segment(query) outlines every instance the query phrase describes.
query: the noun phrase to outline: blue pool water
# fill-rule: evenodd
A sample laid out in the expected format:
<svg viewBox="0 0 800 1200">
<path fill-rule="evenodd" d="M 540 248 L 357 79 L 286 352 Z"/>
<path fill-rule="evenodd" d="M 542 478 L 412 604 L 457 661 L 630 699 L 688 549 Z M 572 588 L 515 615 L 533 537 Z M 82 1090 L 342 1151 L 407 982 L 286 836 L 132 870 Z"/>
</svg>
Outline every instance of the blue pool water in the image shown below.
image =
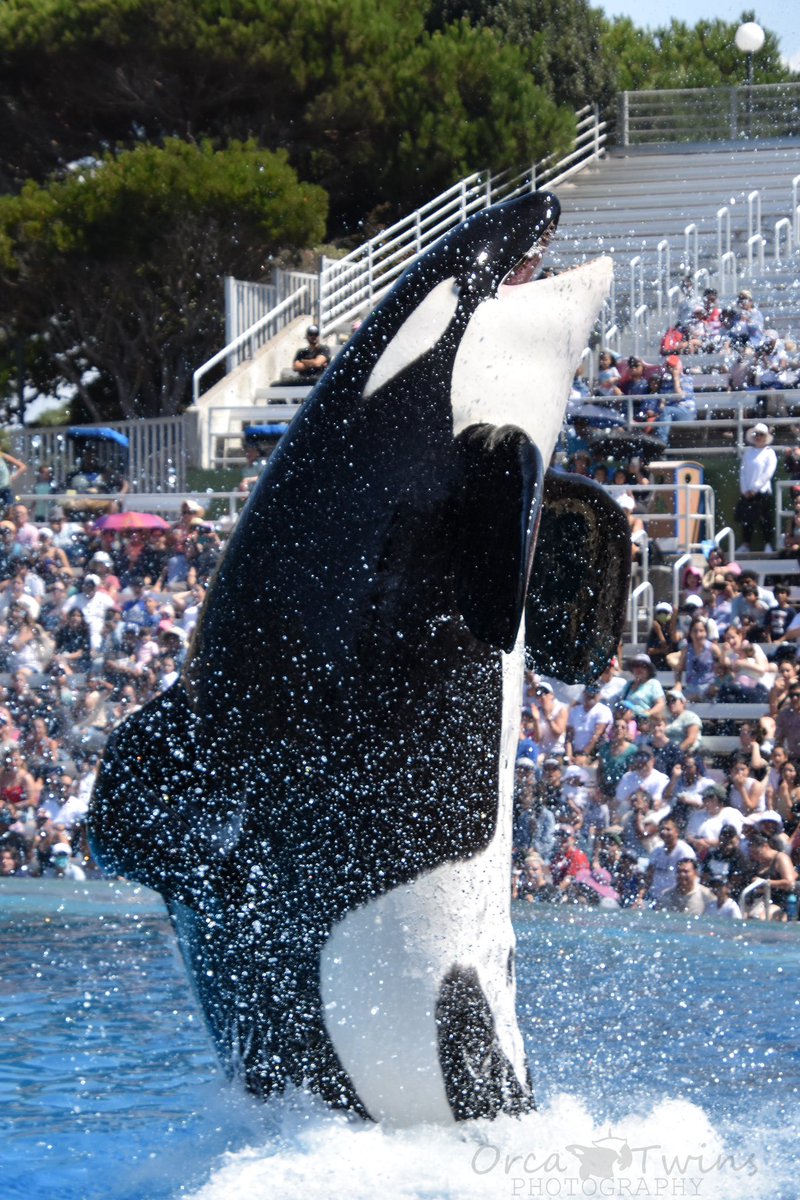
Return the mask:
<svg viewBox="0 0 800 1200">
<path fill-rule="evenodd" d="M 109 883 L 1 880 L 0 885 L 0 1024 L 3 1052 L 0 1062 L 0 1194 L 4 1200 L 57 1196 L 63 1200 L 231 1200 L 235 1197 L 424 1198 L 615 1195 L 696 1195 L 713 1200 L 797 1200 L 794 1124 L 800 1093 L 800 928 L 722 925 L 673 918 L 523 906 L 517 911 L 519 1008 L 540 1110 L 523 1121 L 480 1122 L 466 1129 L 394 1131 L 355 1122 L 298 1093 L 261 1106 L 225 1082 L 214 1059 L 160 900 L 147 890 Z"/>
</svg>

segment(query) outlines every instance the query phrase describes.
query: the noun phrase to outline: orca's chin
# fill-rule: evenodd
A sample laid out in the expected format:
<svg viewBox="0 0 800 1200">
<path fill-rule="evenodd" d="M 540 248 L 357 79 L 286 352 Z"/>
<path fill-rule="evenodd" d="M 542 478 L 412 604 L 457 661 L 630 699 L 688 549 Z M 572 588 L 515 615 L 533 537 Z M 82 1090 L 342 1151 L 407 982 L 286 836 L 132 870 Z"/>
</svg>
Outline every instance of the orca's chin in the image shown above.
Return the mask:
<svg viewBox="0 0 800 1200">
<path fill-rule="evenodd" d="M 552 222 L 543 232 L 525 254 L 511 269 L 502 280 L 501 286 L 519 286 L 535 281 L 545 254 L 556 232 L 556 223 Z"/>
</svg>

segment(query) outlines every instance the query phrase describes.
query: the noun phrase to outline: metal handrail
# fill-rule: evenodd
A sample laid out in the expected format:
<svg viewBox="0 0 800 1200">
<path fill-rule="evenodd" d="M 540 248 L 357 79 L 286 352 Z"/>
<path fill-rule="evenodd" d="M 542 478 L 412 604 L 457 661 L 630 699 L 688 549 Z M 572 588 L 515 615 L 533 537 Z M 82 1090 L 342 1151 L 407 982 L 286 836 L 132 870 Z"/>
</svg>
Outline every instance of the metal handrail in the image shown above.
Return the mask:
<svg viewBox="0 0 800 1200">
<path fill-rule="evenodd" d="M 677 558 L 673 563 L 672 568 L 673 582 L 672 584 L 673 608 L 676 612 L 679 607 L 680 601 L 680 581 L 682 572 L 685 567 L 692 562 L 692 554 L 686 553 Z"/>
<path fill-rule="evenodd" d="M 699 259 L 699 233 L 697 223 L 691 221 L 684 229 L 684 266 L 686 273 L 690 273 L 694 276 L 697 272 Z M 693 254 L 691 248 L 693 245 Z"/>
<path fill-rule="evenodd" d="M 729 561 L 733 560 L 735 553 L 735 533 L 729 526 L 725 526 L 714 535 L 714 542 L 717 548 L 721 549 L 723 541 L 727 543 L 727 547 L 725 553 Z"/>
<path fill-rule="evenodd" d="M 194 371 L 192 378 L 193 396 L 193 403 L 197 405 L 200 395 L 200 382 L 211 370 L 254 339 L 272 323 L 276 322 L 287 310 L 298 303 L 309 289 L 307 284 L 304 284 L 277 306 L 259 319 Z"/>
<path fill-rule="evenodd" d="M 776 267 L 781 261 L 780 249 L 781 233 L 782 229 L 786 231 L 786 243 L 787 257 L 791 257 L 793 246 L 793 223 L 791 219 L 787 217 L 783 217 L 776 221 L 774 227 L 774 249 L 773 256 Z"/>
<path fill-rule="evenodd" d="M 642 582 L 631 591 L 629 598 L 631 641 L 634 645 L 639 643 L 639 606 L 641 597 L 646 597 L 644 604 L 648 627 L 652 624 L 653 616 L 653 604 L 654 596 L 652 584 L 648 582 Z"/>
<path fill-rule="evenodd" d="M 747 265 L 748 275 L 752 278 L 755 273 L 753 267 L 753 248 L 757 246 L 757 252 L 758 272 L 763 274 L 764 268 L 764 252 L 765 240 L 760 233 L 754 233 L 748 238 L 747 245 Z"/>
<path fill-rule="evenodd" d="M 739 899 L 740 907 L 744 910 L 744 902 L 752 893 L 761 888 L 764 890 L 765 918 L 769 920 L 769 910 L 772 902 L 771 897 L 771 880 L 767 879 L 756 878 L 741 891 Z"/>
<path fill-rule="evenodd" d="M 726 205 L 718 209 L 716 216 L 717 222 L 717 255 L 718 259 L 725 253 L 729 252 L 731 248 L 731 216 L 729 206 Z M 723 240 L 723 217 L 725 221 L 725 236 Z"/>
</svg>

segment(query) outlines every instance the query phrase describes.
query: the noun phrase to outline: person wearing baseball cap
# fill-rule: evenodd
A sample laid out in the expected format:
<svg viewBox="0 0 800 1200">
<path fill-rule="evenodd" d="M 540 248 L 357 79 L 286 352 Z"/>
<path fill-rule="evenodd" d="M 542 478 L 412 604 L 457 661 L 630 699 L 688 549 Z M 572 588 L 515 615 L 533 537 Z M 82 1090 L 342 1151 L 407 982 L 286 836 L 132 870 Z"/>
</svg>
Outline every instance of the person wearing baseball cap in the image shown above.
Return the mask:
<svg viewBox="0 0 800 1200">
<path fill-rule="evenodd" d="M 332 355 L 329 347 L 320 341 L 320 328 L 315 325 L 309 325 L 306 330 L 306 345 L 300 347 L 294 356 L 293 369 L 304 379 L 316 379 L 321 375 L 330 362 Z"/>
</svg>

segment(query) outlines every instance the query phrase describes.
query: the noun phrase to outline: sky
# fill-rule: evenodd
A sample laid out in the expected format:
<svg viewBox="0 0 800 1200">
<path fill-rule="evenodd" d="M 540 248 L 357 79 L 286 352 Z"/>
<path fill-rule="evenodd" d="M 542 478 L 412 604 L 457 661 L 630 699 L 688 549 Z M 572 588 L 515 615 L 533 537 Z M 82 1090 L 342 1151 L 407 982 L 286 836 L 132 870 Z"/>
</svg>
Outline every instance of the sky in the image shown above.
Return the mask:
<svg viewBox="0 0 800 1200">
<path fill-rule="evenodd" d="M 609 16 L 626 16 L 631 18 L 637 26 L 653 28 L 667 24 L 672 16 L 692 26 L 702 19 L 722 19 L 726 21 L 736 21 L 743 10 L 755 10 L 757 21 L 779 37 L 783 56 L 795 70 L 800 70 L 800 4 L 795 0 L 758 0 L 754 2 L 725 3 L 721 0 L 674 0 L 666 7 L 662 0 L 607 0 L 600 4 L 595 1 L 592 7 L 602 7 Z"/>
</svg>

